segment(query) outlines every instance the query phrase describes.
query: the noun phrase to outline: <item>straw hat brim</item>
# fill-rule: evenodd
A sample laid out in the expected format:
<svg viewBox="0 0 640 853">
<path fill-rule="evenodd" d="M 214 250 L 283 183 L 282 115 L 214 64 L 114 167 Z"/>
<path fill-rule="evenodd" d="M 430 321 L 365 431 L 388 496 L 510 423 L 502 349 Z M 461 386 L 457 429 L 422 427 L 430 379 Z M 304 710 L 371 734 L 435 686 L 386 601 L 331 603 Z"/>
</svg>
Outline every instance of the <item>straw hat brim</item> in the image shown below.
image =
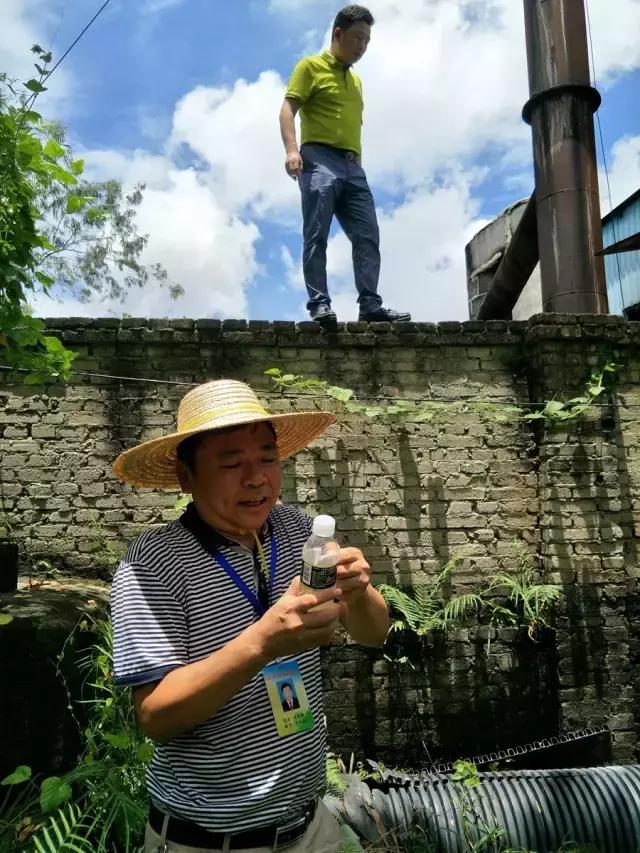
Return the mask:
<svg viewBox="0 0 640 853">
<path fill-rule="evenodd" d="M 176 450 L 179 444 L 191 436 L 204 432 L 211 432 L 235 426 L 240 427 L 253 423 L 270 422 L 276 433 L 276 441 L 279 459 L 284 460 L 302 450 L 336 421 L 335 414 L 321 411 L 253 416 L 239 422 L 228 423 L 204 424 L 196 428 L 149 440 L 120 454 L 113 465 L 115 477 L 133 486 L 172 490 L 180 488 L 175 470 Z"/>
</svg>

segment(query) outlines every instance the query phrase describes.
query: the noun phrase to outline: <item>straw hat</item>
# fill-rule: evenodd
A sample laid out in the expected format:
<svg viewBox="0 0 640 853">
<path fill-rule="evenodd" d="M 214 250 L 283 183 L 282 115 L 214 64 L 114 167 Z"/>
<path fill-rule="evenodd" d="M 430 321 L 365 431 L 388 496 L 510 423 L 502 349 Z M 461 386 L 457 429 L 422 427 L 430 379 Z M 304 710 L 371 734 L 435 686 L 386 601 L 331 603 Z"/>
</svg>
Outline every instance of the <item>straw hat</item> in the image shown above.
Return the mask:
<svg viewBox="0 0 640 853">
<path fill-rule="evenodd" d="M 165 489 L 180 488 L 175 471 L 176 450 L 179 444 L 187 438 L 198 433 L 258 422 L 270 422 L 275 430 L 279 459 L 285 459 L 302 449 L 322 433 L 336 418 L 332 413 L 319 411 L 281 414 L 270 414 L 262 405 L 251 388 L 244 383 L 232 380 L 217 380 L 198 386 L 186 394 L 180 402 L 177 417 L 177 431 L 169 435 L 147 441 L 120 454 L 114 465 L 114 474 L 121 480 L 135 486 Z"/>
</svg>

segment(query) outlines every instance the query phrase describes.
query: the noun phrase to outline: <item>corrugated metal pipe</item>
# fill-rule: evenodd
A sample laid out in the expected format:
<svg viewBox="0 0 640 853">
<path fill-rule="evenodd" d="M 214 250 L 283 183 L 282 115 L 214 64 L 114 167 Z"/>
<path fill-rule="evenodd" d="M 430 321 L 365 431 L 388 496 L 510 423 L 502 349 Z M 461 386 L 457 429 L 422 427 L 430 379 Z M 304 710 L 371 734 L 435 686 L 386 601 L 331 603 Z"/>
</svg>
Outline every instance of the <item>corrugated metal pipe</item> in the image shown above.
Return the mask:
<svg viewBox="0 0 640 853">
<path fill-rule="evenodd" d="M 460 853 L 469 849 L 463 842 L 465 828 L 462 823 L 461 790 L 466 804 L 466 832 L 480 832 L 489 827 L 501 827 L 505 831 L 500 841 L 504 846 L 539 853 L 555 853 L 568 842 L 591 846 L 600 853 L 634 853 L 640 849 L 640 765 L 569 769 L 527 770 L 480 773 L 481 784 L 473 788 L 452 782 L 447 774 L 416 775 L 414 784 L 376 784 L 351 776 L 343 801 L 330 799 L 330 806 L 368 841 L 378 841 L 387 831 L 404 835 L 417 825 L 422 827 L 434 850 L 444 853 Z"/>
</svg>

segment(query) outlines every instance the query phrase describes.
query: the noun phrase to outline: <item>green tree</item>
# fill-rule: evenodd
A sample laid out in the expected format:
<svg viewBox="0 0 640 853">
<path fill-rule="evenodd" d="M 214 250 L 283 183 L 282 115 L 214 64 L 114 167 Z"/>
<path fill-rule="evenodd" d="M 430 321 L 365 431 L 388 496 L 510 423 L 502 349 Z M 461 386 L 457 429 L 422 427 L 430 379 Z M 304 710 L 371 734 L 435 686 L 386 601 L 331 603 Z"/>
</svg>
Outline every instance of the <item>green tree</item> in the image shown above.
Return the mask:
<svg viewBox="0 0 640 853">
<path fill-rule="evenodd" d="M 37 97 L 45 91 L 51 54 L 34 44 L 37 76 L 19 87 L 4 74 L 0 74 L 0 356 L 4 365 L 28 369 L 27 382 L 34 383 L 53 377 L 69 378 L 73 356 L 56 338 L 46 335 L 43 323 L 29 314 L 28 301 L 36 292 L 66 291 L 83 300 L 95 295 L 121 299 L 129 288 L 153 282 L 169 287 L 172 297 L 183 293 L 179 286 L 170 284 L 165 270 L 159 265 L 144 265 L 140 259 L 149 237 L 138 233 L 134 217 L 145 187 L 140 185 L 127 195 L 117 181 L 93 182 L 83 180 L 84 161 L 74 158 L 61 124 L 47 122 L 33 108 Z"/>
<path fill-rule="evenodd" d="M 139 184 L 129 193 L 124 192 L 120 183 L 115 180 L 95 182 L 85 180 L 81 177 L 84 164 L 82 160 L 75 160 L 66 139 L 65 128 L 61 123 L 49 123 L 47 127 L 48 134 L 60 147 L 60 163 L 66 171 L 78 176 L 73 186 L 58 182 L 48 182 L 39 187 L 36 203 L 42 217 L 42 230 L 52 247 L 39 255 L 39 270 L 82 302 L 97 295 L 121 300 L 130 288 L 143 286 L 152 281 L 167 287 L 172 298 L 177 298 L 185 292 L 179 285 L 169 282 L 166 270 L 159 264 L 143 265 L 139 257 L 148 243 L 148 235 L 139 234 L 135 223 L 136 212 L 143 198 L 144 184 Z"/>
</svg>

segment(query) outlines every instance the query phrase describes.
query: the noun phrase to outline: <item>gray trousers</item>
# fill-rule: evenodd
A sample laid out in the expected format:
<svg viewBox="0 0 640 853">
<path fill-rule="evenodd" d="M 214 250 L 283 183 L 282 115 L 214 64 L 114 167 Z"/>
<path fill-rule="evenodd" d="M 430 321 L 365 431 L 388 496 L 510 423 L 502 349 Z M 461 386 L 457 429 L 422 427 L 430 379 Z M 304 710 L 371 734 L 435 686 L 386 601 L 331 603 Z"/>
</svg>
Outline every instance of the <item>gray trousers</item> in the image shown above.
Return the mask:
<svg viewBox="0 0 640 853">
<path fill-rule="evenodd" d="M 374 201 L 363 169 L 355 160 L 348 158 L 342 150 L 315 143 L 306 143 L 301 148 L 304 169 L 298 180 L 301 192 L 304 246 L 303 251 L 303 271 L 308 294 L 307 308 L 311 310 L 321 304 L 330 304 L 326 270 L 326 250 L 331 223 L 334 214 L 351 243 L 354 273 L 360 311 L 364 313 L 376 310 L 383 303 L 377 292 L 380 267 L 379 232 Z"/>
</svg>

